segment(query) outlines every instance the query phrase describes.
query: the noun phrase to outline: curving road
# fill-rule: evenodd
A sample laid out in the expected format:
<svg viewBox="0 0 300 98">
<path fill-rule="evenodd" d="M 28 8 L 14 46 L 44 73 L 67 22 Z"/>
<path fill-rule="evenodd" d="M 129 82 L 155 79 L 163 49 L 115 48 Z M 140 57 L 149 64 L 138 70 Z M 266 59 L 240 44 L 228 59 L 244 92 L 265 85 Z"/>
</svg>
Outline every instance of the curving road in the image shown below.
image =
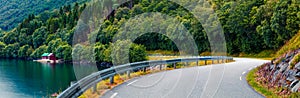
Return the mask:
<svg viewBox="0 0 300 98">
<path fill-rule="evenodd" d="M 247 83 L 245 79 L 247 72 L 261 64 L 268 62 L 269 61 L 263 60 L 252 59 L 244 58 L 234 58 L 235 62 L 224 64 L 217 64 L 206 66 L 202 66 L 189 68 L 185 68 L 168 71 L 151 74 L 136 78 L 130 80 L 120 85 L 105 93 L 102 97 L 105 98 L 188 98 L 197 98 L 201 97 L 205 98 L 209 97 L 224 98 L 238 98 L 243 97 L 252 98 L 263 97 L 252 89 Z"/>
</svg>

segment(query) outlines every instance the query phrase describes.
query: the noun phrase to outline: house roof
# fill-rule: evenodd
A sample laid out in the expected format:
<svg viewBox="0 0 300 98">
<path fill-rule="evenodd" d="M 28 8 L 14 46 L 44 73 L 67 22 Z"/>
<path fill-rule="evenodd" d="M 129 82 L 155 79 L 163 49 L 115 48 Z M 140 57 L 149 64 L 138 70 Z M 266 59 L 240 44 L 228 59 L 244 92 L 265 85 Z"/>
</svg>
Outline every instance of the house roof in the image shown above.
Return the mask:
<svg viewBox="0 0 300 98">
<path fill-rule="evenodd" d="M 44 53 L 40 56 L 48 56 L 50 54 L 48 53 Z"/>
<path fill-rule="evenodd" d="M 55 54 L 52 53 L 44 53 L 40 56 L 51 56 Z"/>
<path fill-rule="evenodd" d="M 49 53 L 48 56 L 50 56 L 55 55 L 53 53 Z"/>
</svg>

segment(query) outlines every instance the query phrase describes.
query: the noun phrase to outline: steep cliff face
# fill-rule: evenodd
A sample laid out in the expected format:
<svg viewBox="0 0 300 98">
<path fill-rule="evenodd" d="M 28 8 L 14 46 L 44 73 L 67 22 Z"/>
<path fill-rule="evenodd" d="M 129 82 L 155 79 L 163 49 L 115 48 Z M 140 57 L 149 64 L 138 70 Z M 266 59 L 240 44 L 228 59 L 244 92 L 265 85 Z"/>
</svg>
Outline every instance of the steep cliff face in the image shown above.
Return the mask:
<svg viewBox="0 0 300 98">
<path fill-rule="evenodd" d="M 300 56 L 300 49 L 292 51 L 291 51 L 285 54 L 278 58 L 273 60 L 269 63 L 267 63 L 259 67 L 257 72 L 256 73 L 257 76 L 256 81 L 257 81 L 263 85 L 265 85 L 268 89 L 272 88 L 277 89 L 283 89 L 279 91 L 281 92 L 275 92 L 281 95 L 289 94 L 292 92 L 300 92 L 300 64 L 299 60 Z"/>
</svg>

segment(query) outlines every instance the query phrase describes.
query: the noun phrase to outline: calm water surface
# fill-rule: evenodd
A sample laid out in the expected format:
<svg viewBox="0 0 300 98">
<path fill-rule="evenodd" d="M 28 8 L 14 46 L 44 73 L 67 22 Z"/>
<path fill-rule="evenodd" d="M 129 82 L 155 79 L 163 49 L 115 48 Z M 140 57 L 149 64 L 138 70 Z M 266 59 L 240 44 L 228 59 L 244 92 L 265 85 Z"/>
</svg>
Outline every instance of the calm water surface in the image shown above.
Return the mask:
<svg viewBox="0 0 300 98">
<path fill-rule="evenodd" d="M 85 73 L 80 77 L 82 77 L 91 73 L 94 69 L 94 67 L 90 66 L 86 66 L 78 68 L 78 66 L 74 65 L 74 66 L 76 66 L 75 70 L 73 66 L 72 64 L 58 64 L 54 65 L 38 63 L 38 62 L 20 60 L 16 60 L 0 59 L 0 93 L 1 97 L 0 98 L 5 96 L 5 98 L 32 98 L 49 97 L 52 93 L 66 89 L 70 84 L 71 81 L 77 81 L 75 72 L 81 72 Z"/>
</svg>

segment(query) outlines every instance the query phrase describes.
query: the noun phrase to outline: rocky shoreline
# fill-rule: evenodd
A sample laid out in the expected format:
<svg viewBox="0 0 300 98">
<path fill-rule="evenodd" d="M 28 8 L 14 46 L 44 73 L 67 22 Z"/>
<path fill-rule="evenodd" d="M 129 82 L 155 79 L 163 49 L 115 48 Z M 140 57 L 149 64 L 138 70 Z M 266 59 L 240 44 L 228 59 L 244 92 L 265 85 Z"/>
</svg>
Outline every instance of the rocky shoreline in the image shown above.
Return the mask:
<svg viewBox="0 0 300 98">
<path fill-rule="evenodd" d="M 300 49 L 292 51 L 291 51 L 287 53 L 276 59 L 273 59 L 271 62 L 264 64 L 258 68 L 258 71 L 254 74 L 258 77 L 255 78 L 257 82 L 261 84 L 267 88 L 268 89 L 279 89 L 276 93 L 275 91 L 276 94 L 281 95 L 289 95 L 292 93 L 296 92 L 300 92 L 300 64 L 299 60 L 300 54 Z"/>
</svg>

